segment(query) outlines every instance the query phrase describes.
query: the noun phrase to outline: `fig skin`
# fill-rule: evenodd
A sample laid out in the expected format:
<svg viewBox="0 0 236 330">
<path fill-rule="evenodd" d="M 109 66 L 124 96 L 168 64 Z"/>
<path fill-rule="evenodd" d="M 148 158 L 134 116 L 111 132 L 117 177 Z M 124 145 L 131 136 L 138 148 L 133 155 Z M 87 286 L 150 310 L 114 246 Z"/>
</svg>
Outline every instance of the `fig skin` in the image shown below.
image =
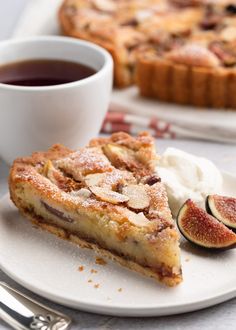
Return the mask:
<svg viewBox="0 0 236 330">
<path fill-rule="evenodd" d="M 206 199 L 206 208 L 207 212 L 228 227 L 233 230 L 236 231 L 236 198 L 224 196 L 216 195 L 208 195 Z"/>
<path fill-rule="evenodd" d="M 195 244 L 202 247 L 209 249 L 214 249 L 223 250 L 236 247 L 236 234 L 212 216 L 198 206 L 191 200 L 189 198 L 183 205 L 179 211 L 177 218 L 177 224 L 180 231 L 186 239 Z"/>
</svg>

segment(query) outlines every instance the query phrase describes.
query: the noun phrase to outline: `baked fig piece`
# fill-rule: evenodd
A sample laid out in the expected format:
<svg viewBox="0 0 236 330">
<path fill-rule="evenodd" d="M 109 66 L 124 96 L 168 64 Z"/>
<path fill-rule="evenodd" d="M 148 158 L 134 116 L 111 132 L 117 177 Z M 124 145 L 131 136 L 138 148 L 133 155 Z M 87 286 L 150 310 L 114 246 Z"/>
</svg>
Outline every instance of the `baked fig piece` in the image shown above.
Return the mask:
<svg viewBox="0 0 236 330">
<path fill-rule="evenodd" d="M 228 4 L 225 9 L 227 13 L 232 14 L 230 15 L 235 15 L 236 13 L 236 4 Z"/>
<path fill-rule="evenodd" d="M 193 201 L 189 199 L 184 204 L 181 208 L 177 217 L 177 224 L 180 231 L 186 239 L 195 244 L 202 247 L 212 249 L 222 249 L 231 248 L 236 246 L 236 234 L 225 226 L 224 224 L 220 222 L 210 215 L 204 210 L 197 206 Z"/>
<path fill-rule="evenodd" d="M 215 218 L 223 223 L 228 227 L 234 230 L 236 230 L 236 198 L 224 196 L 216 195 L 209 195 L 206 200 L 206 208 L 207 212 L 214 216 Z"/>
</svg>

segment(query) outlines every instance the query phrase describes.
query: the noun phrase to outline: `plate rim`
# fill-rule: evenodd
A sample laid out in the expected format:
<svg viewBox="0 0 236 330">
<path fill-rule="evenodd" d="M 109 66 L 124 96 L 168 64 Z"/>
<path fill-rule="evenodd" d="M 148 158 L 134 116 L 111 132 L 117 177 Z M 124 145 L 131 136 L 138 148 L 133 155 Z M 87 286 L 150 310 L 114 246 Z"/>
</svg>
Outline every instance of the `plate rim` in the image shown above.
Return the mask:
<svg viewBox="0 0 236 330">
<path fill-rule="evenodd" d="M 106 315 L 118 316 L 133 317 L 141 316 L 144 317 L 157 316 L 174 315 L 182 313 L 190 312 L 216 305 L 236 297 L 236 284 L 230 289 L 221 290 L 221 292 L 214 295 L 209 295 L 198 300 L 193 299 L 185 303 L 173 304 L 167 304 L 156 306 L 151 306 L 141 305 L 137 307 L 133 307 L 129 305 L 116 304 L 110 305 L 109 302 L 89 302 L 89 300 L 78 301 L 73 298 L 64 297 L 61 293 L 52 293 L 41 289 L 35 285 L 26 281 L 21 277 L 7 269 L 2 263 L 1 258 L 0 259 L 0 267 L 2 271 L 15 281 L 27 289 L 38 295 L 56 303 L 62 305 L 73 308 L 78 310 Z M 221 171 L 223 177 L 232 178 L 236 179 L 236 175 L 233 174 L 227 171 Z M 6 193 L 0 200 L 0 204 L 10 202 L 9 193 Z"/>
<path fill-rule="evenodd" d="M 107 303 L 100 303 L 99 305 L 95 303 L 81 302 L 77 301 L 74 299 L 69 299 L 64 297 L 59 294 L 56 295 L 39 289 L 37 286 L 29 284 L 21 278 L 7 270 L 6 268 L 1 266 L 1 268 L 5 274 L 28 290 L 34 293 L 55 303 L 78 310 L 105 315 L 129 317 L 135 317 L 140 316 L 144 317 L 173 315 L 195 311 L 199 310 L 216 305 L 235 298 L 236 296 L 236 287 L 232 290 L 226 290 L 221 293 L 214 296 L 210 296 L 207 298 L 195 301 L 188 302 L 183 304 L 167 305 L 155 307 L 145 306 L 136 307 L 134 308 L 128 305 L 120 306 L 116 305 L 111 306 Z"/>
</svg>

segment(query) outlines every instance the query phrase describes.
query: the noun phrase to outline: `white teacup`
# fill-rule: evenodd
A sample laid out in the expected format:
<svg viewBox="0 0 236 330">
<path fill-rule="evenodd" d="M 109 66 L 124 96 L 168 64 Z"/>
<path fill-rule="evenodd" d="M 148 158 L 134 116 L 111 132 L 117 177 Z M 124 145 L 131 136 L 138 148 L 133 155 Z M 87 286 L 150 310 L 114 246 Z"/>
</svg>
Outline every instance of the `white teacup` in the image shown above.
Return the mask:
<svg viewBox="0 0 236 330">
<path fill-rule="evenodd" d="M 84 79 L 69 83 L 54 86 L 36 87 L 29 87 L 9 85 L 0 83 L 0 156 L 10 164 L 16 157 L 30 154 L 34 151 L 44 150 L 55 143 L 61 143 L 73 149 L 86 144 L 90 139 L 98 134 L 100 128 L 108 107 L 113 78 L 113 63 L 110 54 L 100 47 L 91 43 L 71 38 L 51 36 L 46 36 L 5 41 L 0 43 L 0 65 L 24 60 L 43 59 L 54 59 L 81 63 L 95 69 L 96 73 Z"/>
</svg>

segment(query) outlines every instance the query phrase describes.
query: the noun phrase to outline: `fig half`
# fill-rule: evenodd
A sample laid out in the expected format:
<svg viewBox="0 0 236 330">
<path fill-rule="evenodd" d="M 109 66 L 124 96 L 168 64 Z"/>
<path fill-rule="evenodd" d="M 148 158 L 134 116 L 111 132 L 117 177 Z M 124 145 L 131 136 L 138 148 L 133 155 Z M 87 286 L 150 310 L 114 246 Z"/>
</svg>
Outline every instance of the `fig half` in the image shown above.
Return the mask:
<svg viewBox="0 0 236 330">
<path fill-rule="evenodd" d="M 206 200 L 206 206 L 207 212 L 214 216 L 215 218 L 223 223 L 228 227 L 234 230 L 236 230 L 236 198 L 224 196 L 216 195 L 209 195 Z"/>
<path fill-rule="evenodd" d="M 177 224 L 180 231 L 187 240 L 200 246 L 205 248 L 216 249 L 222 249 L 231 248 L 236 246 L 236 234 L 225 226 L 224 224 L 220 222 L 210 215 L 204 210 L 197 206 L 193 201 L 189 199 L 184 204 L 181 208 L 178 214 L 177 219 Z"/>
</svg>

